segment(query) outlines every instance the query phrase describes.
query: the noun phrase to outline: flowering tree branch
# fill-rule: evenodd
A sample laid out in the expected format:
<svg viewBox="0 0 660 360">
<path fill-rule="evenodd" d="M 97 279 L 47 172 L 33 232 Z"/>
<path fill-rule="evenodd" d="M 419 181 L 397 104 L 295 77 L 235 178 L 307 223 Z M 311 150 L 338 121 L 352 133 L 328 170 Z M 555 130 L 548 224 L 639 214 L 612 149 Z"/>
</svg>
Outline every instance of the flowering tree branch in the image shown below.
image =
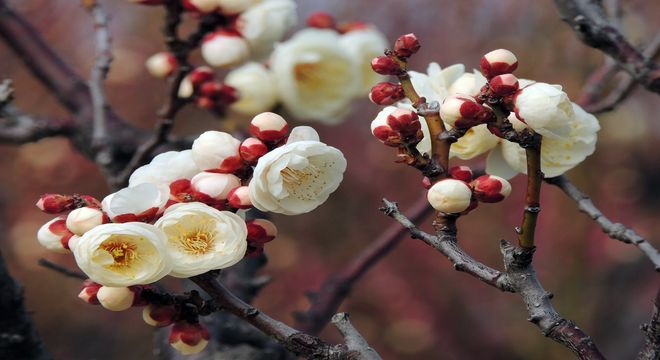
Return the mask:
<svg viewBox="0 0 660 360">
<path fill-rule="evenodd" d="M 482 281 L 502 291 L 519 293 L 525 303 L 529 314 L 529 321 L 538 326 L 544 335 L 568 348 L 580 359 L 605 359 L 589 336 L 585 333 L 572 322 L 564 318 L 555 310 L 550 301 L 552 297 L 541 285 L 531 264 L 534 248 L 518 248 L 503 240 L 501 244 L 505 268 L 505 272 L 501 272 L 477 261 L 469 256 L 458 246 L 455 227 L 450 217 L 445 217 L 449 223 L 439 228 L 437 237 L 422 231 L 399 211 L 396 204 L 384 199 L 385 206 L 380 210 L 408 228 L 413 238 L 419 239 L 442 253 L 453 263 L 456 270 L 465 272 Z"/>
<path fill-rule="evenodd" d="M 311 303 L 308 310 L 294 313 L 298 326 L 304 331 L 311 334 L 318 334 L 330 320 L 344 300 L 350 293 L 356 282 L 363 277 L 365 273 L 394 249 L 402 239 L 407 229 L 397 224 L 392 224 L 383 232 L 346 267 L 342 270 L 327 277 L 317 292 L 308 292 L 308 297 Z M 413 222 L 420 222 L 434 211 L 424 196 L 414 204 L 408 212 Z"/>
<path fill-rule="evenodd" d="M 556 186 L 577 203 L 579 210 L 586 214 L 596 221 L 606 234 L 611 238 L 619 241 L 637 246 L 649 259 L 653 264 L 656 271 L 660 271 L 660 252 L 646 239 L 638 234 L 632 229 L 620 223 L 614 223 L 601 212 L 593 203 L 591 199 L 564 176 L 545 179 L 548 183 Z"/>
<path fill-rule="evenodd" d="M 651 92 L 660 93 L 660 69 L 657 64 L 651 61 L 628 41 L 606 15 L 601 1 L 593 0 L 554 0 L 555 4 L 563 20 L 570 25 L 582 42 L 591 47 L 601 50 L 615 60 L 619 66 L 631 75 L 634 79 Z"/>
</svg>

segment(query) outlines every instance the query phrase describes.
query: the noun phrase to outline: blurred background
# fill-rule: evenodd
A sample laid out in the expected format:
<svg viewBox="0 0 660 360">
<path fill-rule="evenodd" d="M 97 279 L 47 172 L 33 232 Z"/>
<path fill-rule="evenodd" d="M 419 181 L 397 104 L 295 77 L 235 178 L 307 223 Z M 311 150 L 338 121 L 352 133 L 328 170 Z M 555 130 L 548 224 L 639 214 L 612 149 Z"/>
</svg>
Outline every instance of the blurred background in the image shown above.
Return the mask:
<svg viewBox="0 0 660 360">
<path fill-rule="evenodd" d="M 519 296 L 500 292 L 464 274 L 456 272 L 445 258 L 419 241 L 406 239 L 358 283 L 341 309 L 350 312 L 354 324 L 385 359 L 570 359 L 569 351 L 542 336 L 536 327 L 526 321 L 527 315 Z M 101 198 L 109 191 L 96 167 L 74 151 L 66 139 L 49 139 L 21 146 L 0 145 L 0 247 L 14 276 L 24 284 L 28 305 L 45 343 L 56 359 L 151 359 L 153 329 L 142 322 L 140 309 L 114 314 L 76 299 L 79 283 L 36 265 L 40 256 L 73 267 L 72 257 L 49 253 L 36 243 L 36 230 L 51 217 L 38 211 L 33 204 L 43 192 L 91 194 Z M 462 61 L 469 68 L 477 67 L 481 55 L 495 48 L 509 48 L 519 57 L 518 77 L 562 84 L 574 101 L 588 75 L 603 62 L 602 54 L 581 44 L 566 24 L 562 23 L 551 1 L 499 0 L 361 0 L 299 0 L 300 24 L 312 11 L 326 10 L 342 21 L 363 21 L 375 24 L 393 41 L 400 33 L 415 32 L 424 46 L 412 62 L 412 68 L 423 71 L 431 60 L 445 66 Z M 294 217 L 275 216 L 281 236 L 265 248 L 270 261 L 261 272 L 275 277 L 256 300 L 256 305 L 275 318 L 293 325 L 292 311 L 308 308 L 304 292 L 318 288 L 327 275 L 347 264 L 393 221 L 377 211 L 382 197 L 398 201 L 404 211 L 423 194 L 417 171 L 394 163 L 394 151 L 381 145 L 370 133 L 369 124 L 379 108 L 365 100 L 356 102 L 345 123 L 337 126 L 316 126 L 324 142 L 341 149 L 350 163 L 341 188 L 318 211 Z M 648 260 L 634 247 L 609 239 L 557 189 L 544 185 L 535 266 L 546 289 L 555 294 L 554 303 L 558 311 L 584 328 L 611 359 L 631 358 L 643 342 L 639 325 L 648 319 L 659 281 Z M 599 117 L 602 127 L 596 153 L 568 174 L 613 221 L 622 221 L 660 246 L 660 169 L 658 97 L 639 89 L 615 111 Z M 166 84 L 149 76 L 142 65 L 148 56 L 164 49 L 161 33 L 163 11 L 157 8 L 136 6 L 125 1 L 106 1 L 111 17 L 115 59 L 107 83 L 108 98 L 117 113 L 147 130 L 156 122 L 156 112 L 165 100 Z M 62 57 L 86 77 L 93 60 L 92 22 L 76 1 L 16 0 L 8 2 L 30 20 Z M 514 193 L 500 205 L 485 204 L 459 222 L 459 238 L 464 249 L 490 266 L 501 267 L 498 239 L 514 239 L 513 227 L 520 222 L 525 180 L 521 175 L 513 181 Z M 4 44 L 0 43 L 0 77 L 14 79 L 17 106 L 34 115 L 68 115 Z M 660 1 L 623 0 L 625 33 L 637 44 L 651 39 L 660 30 Z M 178 116 L 175 132 L 188 135 L 224 126 L 206 112 L 190 106 Z M 321 335 L 330 340 L 340 339 L 330 327 Z M 485 159 L 471 161 L 477 168 Z"/>
</svg>

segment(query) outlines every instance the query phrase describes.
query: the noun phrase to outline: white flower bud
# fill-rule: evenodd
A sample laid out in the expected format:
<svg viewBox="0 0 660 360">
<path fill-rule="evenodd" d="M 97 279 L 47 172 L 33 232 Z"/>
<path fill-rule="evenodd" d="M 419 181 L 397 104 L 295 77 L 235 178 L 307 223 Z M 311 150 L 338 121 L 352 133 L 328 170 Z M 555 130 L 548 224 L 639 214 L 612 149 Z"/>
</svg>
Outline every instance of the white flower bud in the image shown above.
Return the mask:
<svg viewBox="0 0 660 360">
<path fill-rule="evenodd" d="M 42 246 L 49 250 L 60 253 L 69 253 L 68 246 L 68 242 L 74 234 L 66 227 L 66 220 L 64 216 L 60 216 L 49 221 L 42 226 L 40 228 L 37 233 L 37 240 Z"/>
<path fill-rule="evenodd" d="M 291 131 L 287 139 L 287 144 L 299 141 L 321 141 L 318 132 L 313 128 L 309 126 L 295 126 Z"/>
<path fill-rule="evenodd" d="M 146 60 L 145 65 L 149 73 L 153 76 L 157 78 L 165 78 L 169 76 L 173 73 L 177 66 L 177 62 L 175 57 L 171 53 L 167 52 L 160 52 L 151 56 Z"/>
<path fill-rule="evenodd" d="M 100 304 L 106 309 L 112 311 L 123 311 L 129 309 L 133 305 L 135 298 L 135 293 L 127 287 L 114 287 L 102 286 L 98 291 L 96 296 Z"/>
<path fill-rule="evenodd" d="M 163 327 L 171 325 L 176 314 L 176 310 L 174 306 L 157 306 L 150 304 L 144 307 L 142 315 L 144 320 L 148 325 L 156 327 Z"/>
<path fill-rule="evenodd" d="M 210 336 L 208 330 L 198 323 L 193 324 L 183 321 L 178 321 L 172 326 L 169 338 L 169 344 L 183 355 L 189 355 L 199 353 L 207 346 Z"/>
<path fill-rule="evenodd" d="M 231 86 L 237 90 L 239 95 L 238 100 L 230 105 L 231 109 L 243 115 L 255 115 L 270 110 L 275 106 L 279 99 L 273 74 L 261 64 L 254 62 L 250 62 L 229 72 L 225 78 L 225 83 Z"/>
<path fill-rule="evenodd" d="M 172 262 L 165 248 L 167 240 L 165 234 L 153 225 L 137 222 L 113 223 L 100 225 L 85 233 L 72 250 L 77 263 L 80 268 L 92 281 L 105 286 L 119 287 L 153 283 L 159 280 L 170 272 L 172 268 Z"/>
<path fill-rule="evenodd" d="M 216 11 L 218 7 L 218 3 L 217 0 L 182 0 L 183 5 L 186 10 L 195 12 L 204 13 L 210 13 Z"/>
<path fill-rule="evenodd" d="M 97 298 L 98 291 L 101 287 L 101 285 L 93 282 L 89 280 L 83 281 L 83 286 L 81 291 L 78 295 L 78 298 L 85 302 L 89 304 L 96 305 L 100 304 Z"/>
<path fill-rule="evenodd" d="M 217 4 L 220 6 L 220 10 L 223 14 L 230 15 L 238 14 L 243 12 L 250 7 L 260 2 L 262 0 L 216 0 Z"/>
<path fill-rule="evenodd" d="M 257 209 L 290 215 L 302 214 L 311 211 L 326 201 L 330 194 L 337 189 L 343 178 L 343 173 L 346 168 L 346 161 L 341 151 L 320 142 L 312 141 L 298 141 L 276 148 L 260 158 L 254 170 L 253 177 L 249 185 L 250 200 Z"/>
<path fill-rule="evenodd" d="M 497 75 L 514 72 L 518 65 L 518 61 L 515 55 L 511 51 L 504 49 L 498 49 L 490 52 L 483 56 L 480 63 L 480 66 L 483 73 L 487 78 L 491 78 Z"/>
<path fill-rule="evenodd" d="M 196 202 L 176 204 L 169 207 L 162 218 L 155 223 L 168 237 L 167 250 L 174 263 L 170 276 L 185 278 L 201 274 L 213 270 L 226 268 L 235 264 L 244 257 L 247 247 L 247 230 L 244 220 L 234 213 L 227 211 L 220 211 L 204 204 Z"/>
<path fill-rule="evenodd" d="M 216 131 L 208 131 L 203 133 L 193 142 L 192 149 L 192 157 L 196 165 L 204 171 L 226 173 L 231 173 L 242 167 L 243 163 L 239 153 L 240 141 L 236 139 L 228 133 Z"/>
<path fill-rule="evenodd" d="M 534 83 L 524 88 L 517 92 L 514 98 L 514 108 L 516 116 L 536 132 L 545 137 L 554 138 L 564 138 L 568 136 L 571 130 L 570 122 L 574 115 L 571 103 L 566 93 L 562 91 L 561 87 L 544 83 Z"/>
<path fill-rule="evenodd" d="M 157 185 L 162 185 L 169 186 L 173 181 L 184 179 L 190 179 L 195 175 L 201 171 L 194 163 L 191 150 L 186 150 L 182 151 L 171 151 L 160 154 L 153 158 L 149 164 L 141 166 L 133 172 L 129 179 L 129 187 L 135 186 L 144 183 L 151 183 Z"/>
<path fill-rule="evenodd" d="M 248 209 L 252 207 L 252 203 L 249 197 L 249 188 L 246 186 L 241 186 L 236 188 L 235 188 L 229 193 L 227 198 L 229 205 L 235 208 L 240 209 Z"/>
<path fill-rule="evenodd" d="M 149 183 L 142 183 L 137 185 L 125 188 L 109 195 L 104 198 L 102 202 L 102 209 L 109 217 L 114 222 L 150 221 L 154 219 L 164 208 L 169 198 L 169 190 L 166 186 Z"/>
<path fill-rule="evenodd" d="M 288 124 L 284 118 L 278 114 L 270 112 L 265 112 L 255 116 L 250 123 L 250 131 L 252 135 L 265 142 L 277 142 L 285 137 L 289 130 Z"/>
<path fill-rule="evenodd" d="M 90 207 L 84 207 L 73 210 L 69 213 L 66 219 L 66 225 L 68 229 L 76 235 L 81 236 L 86 232 L 99 225 L 103 224 L 105 221 L 103 212 L 98 209 Z"/>
<path fill-rule="evenodd" d="M 191 185 L 192 189 L 209 197 L 216 200 L 226 200 L 230 191 L 240 186 L 241 184 L 240 179 L 234 175 L 230 174 L 225 174 L 205 172 L 201 172 L 193 177 L 191 180 Z"/>
<path fill-rule="evenodd" d="M 463 181 L 452 179 L 444 179 L 434 184 L 429 190 L 427 194 L 427 198 L 432 207 L 438 211 L 446 213 L 459 213 L 465 210 L 470 206 L 472 195 L 472 191 L 468 185 Z"/>
<path fill-rule="evenodd" d="M 201 46 L 201 53 L 203 58 L 209 65 L 217 67 L 224 67 L 236 65 L 246 60 L 249 55 L 249 50 L 247 42 L 241 36 L 223 31 L 218 31 L 208 35 L 204 39 Z"/>
</svg>

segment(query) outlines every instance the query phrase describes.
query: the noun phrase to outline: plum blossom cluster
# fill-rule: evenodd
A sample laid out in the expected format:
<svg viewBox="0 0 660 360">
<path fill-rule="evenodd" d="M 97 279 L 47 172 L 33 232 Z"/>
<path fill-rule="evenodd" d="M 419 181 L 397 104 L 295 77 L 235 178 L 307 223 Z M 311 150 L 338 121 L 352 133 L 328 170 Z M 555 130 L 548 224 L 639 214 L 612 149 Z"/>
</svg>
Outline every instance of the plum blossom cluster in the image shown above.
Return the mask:
<svg viewBox="0 0 660 360">
<path fill-rule="evenodd" d="M 205 36 L 201 44 L 201 56 L 208 65 L 195 68 L 180 86 L 179 97 L 192 99 L 199 107 L 219 112 L 226 108 L 243 115 L 253 116 L 281 105 L 288 113 L 297 118 L 333 124 L 340 122 L 348 111 L 353 98 L 364 96 L 375 83 L 382 80 L 382 76 L 374 73 L 369 66 L 371 59 L 382 52 L 387 43 L 382 33 L 372 25 L 359 22 L 338 23 L 331 15 L 323 12 L 314 13 L 307 19 L 307 27 L 284 41 L 285 34 L 297 21 L 295 2 L 291 0 L 182 0 L 183 8 L 195 16 L 207 14 L 221 14 L 227 20 L 213 32 Z M 149 73 L 156 77 L 165 78 L 174 74 L 178 66 L 176 56 L 167 52 L 158 52 L 145 61 Z M 217 80 L 211 67 L 229 69 L 223 82 Z M 138 0 L 133 2 L 149 5 L 163 5 L 164 1 Z"/>
<path fill-rule="evenodd" d="M 387 105 L 370 124 L 373 135 L 386 145 L 397 148 L 401 161 L 413 165 L 421 159 L 432 162 L 432 143 L 438 140 L 451 143 L 447 156 L 467 160 L 489 152 L 486 169 L 487 175 L 472 180 L 470 175 L 463 178 L 455 176 L 456 167 L 447 170 L 434 185 L 425 177 L 424 184 L 429 189 L 428 199 L 435 209 L 444 213 L 466 213 L 473 209 L 477 202 L 498 202 L 510 193 L 511 188 L 506 179 L 527 171 L 526 147 L 536 146 L 529 141 L 540 141 L 540 167 L 547 177 L 558 176 L 574 167 L 594 152 L 599 126 L 596 118 L 571 101 L 560 86 L 518 78 L 512 74 L 518 67 L 518 60 L 510 50 L 498 49 L 485 54 L 480 61 L 480 72 L 466 73 L 464 65 L 458 64 L 442 69 L 435 63 L 430 64 L 426 74 L 406 70 L 407 59 L 419 50 L 420 44 L 414 34 L 400 36 L 392 49 L 371 60 L 372 69 L 379 74 L 397 77 L 402 83 L 382 82 L 372 87 L 369 98 L 378 105 Z M 423 113 L 419 116 L 416 110 L 420 108 L 420 101 L 425 105 L 424 110 L 436 109 L 445 132 L 432 135 Z M 415 104 L 410 99 L 410 91 L 421 97 Z"/>
<path fill-rule="evenodd" d="M 347 162 L 339 150 L 321 142 L 317 133 L 312 127 L 300 126 L 289 130 L 289 125 L 280 115 L 266 112 L 255 116 L 250 123 L 251 137 L 242 141 L 225 132 L 208 131 L 200 135 L 189 150 L 168 152 L 158 155 L 149 163 L 135 170 L 127 187 L 108 195 L 100 201 L 90 196 L 44 194 L 36 204 L 43 212 L 59 215 L 42 226 L 38 233 L 38 241 L 48 249 L 64 253 L 72 253 L 78 266 L 89 278 L 79 296 L 88 303 L 99 304 L 110 310 L 119 311 L 135 306 L 145 306 L 145 322 L 162 326 L 173 325 L 170 341 L 174 347 L 185 353 L 201 351 L 209 334 L 194 320 L 173 311 L 157 307 L 140 295 L 154 283 L 166 276 L 187 278 L 232 266 L 247 256 L 256 256 L 262 253 L 265 245 L 277 236 L 277 227 L 267 219 L 246 219 L 245 211 L 253 207 L 262 211 L 293 215 L 309 212 L 323 203 L 340 185 Z"/>
</svg>

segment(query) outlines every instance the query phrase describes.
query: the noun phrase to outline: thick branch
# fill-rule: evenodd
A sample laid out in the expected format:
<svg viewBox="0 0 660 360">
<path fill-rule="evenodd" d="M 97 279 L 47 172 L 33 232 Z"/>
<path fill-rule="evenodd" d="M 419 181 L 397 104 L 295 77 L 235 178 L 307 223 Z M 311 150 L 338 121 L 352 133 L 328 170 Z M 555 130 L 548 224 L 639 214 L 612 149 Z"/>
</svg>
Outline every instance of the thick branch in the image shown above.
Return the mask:
<svg viewBox="0 0 660 360">
<path fill-rule="evenodd" d="M 370 269 L 396 247 L 408 230 L 400 225 L 393 223 L 373 241 L 371 245 L 363 250 L 346 268 L 339 272 L 329 275 L 318 291 L 307 293 L 311 303 L 307 311 L 294 313 L 298 327 L 303 331 L 312 334 L 318 334 L 325 326 L 344 300 L 350 293 L 355 283 Z M 424 195 L 408 212 L 413 222 L 418 222 L 434 212 Z"/>
<path fill-rule="evenodd" d="M 349 321 L 349 317 L 347 313 L 338 313 L 332 317 L 332 323 L 337 328 L 344 338 L 348 350 L 357 353 L 360 359 L 369 360 L 382 360 L 378 353 L 373 349 L 369 345 L 359 332 L 354 327 Z"/>
<path fill-rule="evenodd" d="M 587 335 L 573 323 L 559 315 L 550 302 L 552 295 L 545 291 L 541 285 L 531 265 L 534 248 L 527 249 L 515 247 L 507 242 L 502 240 L 502 249 L 506 269 L 505 273 L 491 268 L 473 259 L 457 246 L 455 228 L 452 223 L 440 228 L 436 237 L 419 229 L 399 211 L 395 203 L 384 199 L 385 207 L 381 209 L 384 213 L 401 223 L 404 227 L 408 228 L 413 238 L 420 239 L 446 256 L 454 265 L 457 270 L 463 271 L 484 282 L 500 290 L 519 293 L 526 305 L 529 315 L 529 320 L 540 328 L 543 334 L 571 350 L 581 359 L 604 359 L 589 336 Z"/>
<path fill-rule="evenodd" d="M 642 330 L 645 334 L 645 341 L 644 346 L 638 355 L 637 360 L 656 360 L 660 358 L 660 289 L 656 295 L 654 302 L 652 317 L 649 323 L 642 326 Z"/>
<path fill-rule="evenodd" d="M 591 47 L 601 50 L 615 60 L 619 66 L 631 75 L 637 81 L 650 91 L 660 94 L 660 69 L 657 64 L 651 61 L 628 41 L 607 17 L 600 0 L 554 0 L 555 4 L 563 20 L 570 25 L 582 42 Z"/>
<path fill-rule="evenodd" d="M 609 219 L 596 207 L 588 196 L 577 188 L 577 187 L 563 175 L 558 177 L 546 179 L 547 182 L 558 187 L 567 195 L 572 199 L 577 202 L 578 209 L 592 218 L 610 238 L 637 246 L 649 259 L 653 264 L 656 271 L 660 271 L 660 252 L 646 239 L 638 234 L 632 229 L 627 227 L 620 223 L 614 223 Z"/>
</svg>

